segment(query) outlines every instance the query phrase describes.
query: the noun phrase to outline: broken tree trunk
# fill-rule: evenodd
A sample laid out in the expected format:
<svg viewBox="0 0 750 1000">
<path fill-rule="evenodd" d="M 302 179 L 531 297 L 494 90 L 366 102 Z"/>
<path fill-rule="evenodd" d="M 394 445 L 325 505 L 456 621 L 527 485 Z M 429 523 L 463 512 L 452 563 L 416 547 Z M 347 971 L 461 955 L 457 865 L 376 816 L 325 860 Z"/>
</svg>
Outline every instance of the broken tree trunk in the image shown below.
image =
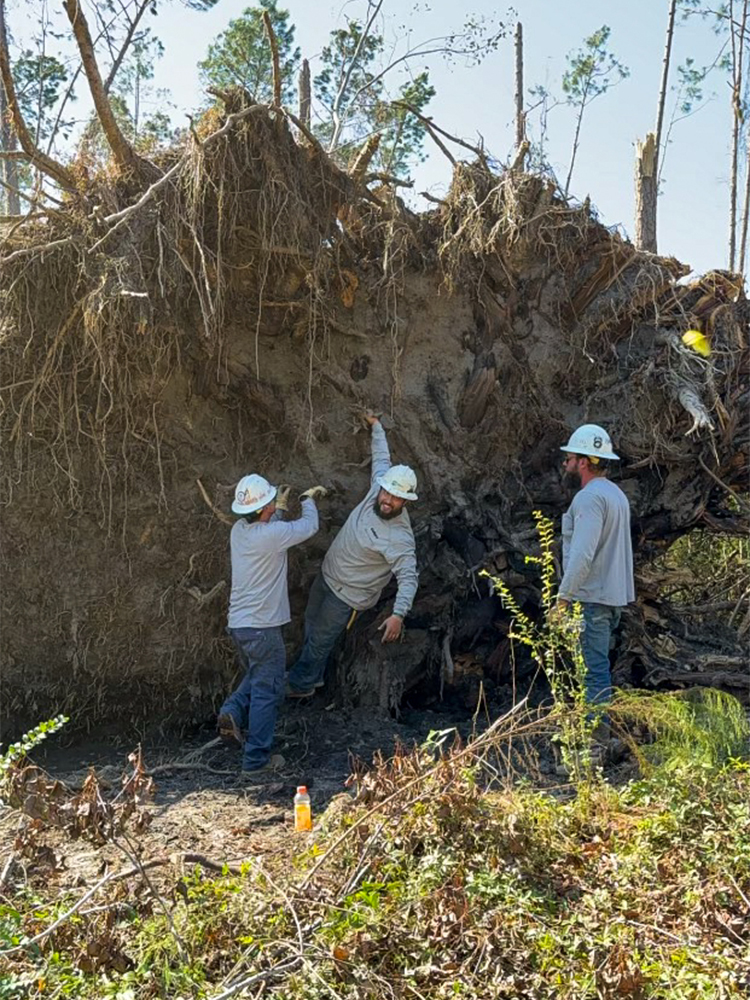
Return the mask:
<svg viewBox="0 0 750 1000">
<path fill-rule="evenodd" d="M 5 214 L 15 216 L 20 213 L 20 205 L 17 160 L 12 156 L 0 158 L 0 174 L 7 185 L 0 194 L 5 210 Z M 15 153 L 17 146 L 16 137 L 10 122 L 4 86 L 0 80 L 0 153 Z"/>
<path fill-rule="evenodd" d="M 657 197 L 658 187 L 656 141 L 654 133 L 649 132 L 643 142 L 637 139 L 636 146 L 635 190 L 635 229 L 634 242 L 638 249 L 652 253 L 657 253 Z"/>
<path fill-rule="evenodd" d="M 515 149 L 519 149 L 525 141 L 526 135 L 524 103 L 523 70 L 523 31 L 521 22 L 517 22 L 515 34 Z"/>
<path fill-rule="evenodd" d="M 311 126 L 311 83 L 309 63 L 307 59 L 303 59 L 299 77 L 299 117 L 304 126 L 309 130 Z"/>
</svg>

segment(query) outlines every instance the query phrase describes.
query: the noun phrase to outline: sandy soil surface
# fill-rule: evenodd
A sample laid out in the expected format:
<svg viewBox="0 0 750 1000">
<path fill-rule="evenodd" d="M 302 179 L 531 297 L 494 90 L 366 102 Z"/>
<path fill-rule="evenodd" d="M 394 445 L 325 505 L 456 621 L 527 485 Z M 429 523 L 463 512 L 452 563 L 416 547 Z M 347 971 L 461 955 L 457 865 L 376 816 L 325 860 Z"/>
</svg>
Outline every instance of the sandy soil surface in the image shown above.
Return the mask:
<svg viewBox="0 0 750 1000">
<path fill-rule="evenodd" d="M 347 782 L 355 757 L 369 764 L 376 750 L 391 756 L 398 741 L 408 746 L 424 741 L 430 731 L 455 726 L 466 736 L 473 724 L 465 709 L 409 712 L 397 721 L 385 714 L 337 709 L 320 697 L 307 704 L 287 703 L 279 721 L 274 749 L 286 759 L 283 770 L 247 781 L 240 776 L 241 750 L 216 741 L 214 728 L 206 727 L 178 740 L 144 738 L 141 745 L 146 768 L 155 770 L 156 792 L 153 805 L 153 821 L 136 842 L 143 861 L 165 855 L 199 855 L 219 863 L 233 863 L 254 856 L 285 852 L 291 856 L 305 845 L 294 831 L 292 807 L 296 787 L 304 783 L 310 792 L 314 818 L 319 817 L 334 797 L 347 793 Z M 85 741 L 63 746 L 64 730 L 33 757 L 35 762 L 71 787 L 80 787 L 91 765 L 116 789 L 133 747 L 132 741 Z M 104 864 L 123 869 L 129 864 L 117 848 L 109 844 L 97 848 L 84 841 L 71 841 L 53 830 L 44 836 L 59 858 L 53 876 L 62 888 L 65 884 L 87 884 L 102 874 Z M 0 806 L 0 856 L 9 858 L 20 814 Z M 33 864 L 26 876 L 34 878 Z"/>
</svg>

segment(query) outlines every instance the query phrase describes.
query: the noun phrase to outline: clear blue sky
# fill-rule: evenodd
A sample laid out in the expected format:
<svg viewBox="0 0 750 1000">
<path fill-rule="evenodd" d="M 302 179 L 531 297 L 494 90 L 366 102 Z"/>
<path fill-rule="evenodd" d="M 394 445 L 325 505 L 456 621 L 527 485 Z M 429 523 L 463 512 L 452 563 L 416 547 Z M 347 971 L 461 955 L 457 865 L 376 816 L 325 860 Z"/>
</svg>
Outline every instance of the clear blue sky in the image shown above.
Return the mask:
<svg viewBox="0 0 750 1000">
<path fill-rule="evenodd" d="M 515 0 L 515 10 L 524 27 L 526 87 L 540 82 L 559 94 L 566 54 L 579 46 L 584 38 L 605 23 L 611 27 L 610 47 L 632 75 L 590 106 L 583 125 L 582 142 L 570 190 L 581 200 L 588 194 L 606 225 L 620 225 L 632 235 L 635 140 L 654 127 L 667 16 L 668 0 Z M 730 105 L 728 83 L 717 73 L 705 89 L 718 95 L 692 117 L 678 124 L 664 164 L 663 193 L 659 205 L 659 252 L 677 256 L 699 272 L 727 265 L 729 182 Z M 428 109 L 437 123 L 449 131 L 471 140 L 481 134 L 490 153 L 503 161 L 513 145 L 513 31 L 479 67 L 449 66 L 432 56 L 429 70 L 438 94 Z M 147 21 L 165 45 L 165 54 L 157 68 L 156 85 L 170 88 L 175 106 L 175 123 L 184 124 L 184 113 L 202 102 L 196 63 L 205 56 L 208 43 L 250 4 L 244 0 L 220 0 L 211 12 L 194 12 L 173 0 Z M 460 4 L 452 0 L 432 0 L 416 4 L 411 0 L 386 0 L 387 30 L 396 37 L 399 25 L 408 24 L 415 42 L 456 29 L 469 12 L 504 18 L 508 8 L 483 0 Z M 319 53 L 331 29 L 343 23 L 343 16 L 360 17 L 365 5 L 357 0 L 330 5 L 326 0 L 284 0 L 296 29 L 296 40 L 315 75 Z M 694 18 L 678 27 L 675 39 L 672 83 L 676 83 L 676 66 L 691 54 L 700 65 L 711 62 L 720 46 L 709 25 Z M 575 122 L 570 108 L 558 106 L 549 116 L 548 155 L 564 182 Z M 439 193 L 449 182 L 449 164 L 440 151 L 429 150 L 429 159 L 415 171 L 416 189 Z M 510 14 L 511 29 L 517 15 Z"/>
</svg>

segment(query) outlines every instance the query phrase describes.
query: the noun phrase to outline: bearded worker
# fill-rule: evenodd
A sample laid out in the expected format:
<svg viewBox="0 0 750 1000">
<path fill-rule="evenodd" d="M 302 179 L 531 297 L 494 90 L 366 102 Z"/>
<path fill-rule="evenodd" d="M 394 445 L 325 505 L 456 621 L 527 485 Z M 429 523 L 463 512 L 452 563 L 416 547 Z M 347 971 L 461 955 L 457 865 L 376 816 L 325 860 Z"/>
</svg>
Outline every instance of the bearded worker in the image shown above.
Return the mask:
<svg viewBox="0 0 750 1000">
<path fill-rule="evenodd" d="M 607 703 L 611 694 L 610 647 L 613 634 L 619 624 L 622 608 L 635 600 L 629 502 L 624 492 L 607 478 L 608 467 L 620 458 L 613 451 L 611 439 L 605 430 L 597 425 L 589 424 L 577 428 L 561 451 L 565 452 L 564 468 L 567 481 L 580 487 L 562 521 L 564 575 L 559 588 L 557 606 L 564 614 L 575 601 L 581 603 L 583 618 L 581 648 L 586 670 L 586 701 L 592 705 Z M 609 735 L 608 721 L 603 716 L 594 734 L 596 742 L 604 743 Z"/>
<path fill-rule="evenodd" d="M 305 615 L 305 632 L 303 650 L 289 672 L 287 694 L 291 698 L 308 698 L 322 685 L 329 656 L 339 636 L 353 621 L 357 613 L 375 607 L 386 584 L 395 575 L 398 587 L 392 612 L 379 627 L 384 643 L 400 639 L 405 616 L 411 608 L 418 584 L 414 537 L 407 509 L 408 503 L 417 499 L 415 474 L 411 468 L 401 465 L 392 466 L 385 431 L 376 416 L 367 414 L 364 418 L 371 431 L 372 465 L 370 490 L 350 515 L 326 554 L 322 567 L 311 588 Z"/>
</svg>

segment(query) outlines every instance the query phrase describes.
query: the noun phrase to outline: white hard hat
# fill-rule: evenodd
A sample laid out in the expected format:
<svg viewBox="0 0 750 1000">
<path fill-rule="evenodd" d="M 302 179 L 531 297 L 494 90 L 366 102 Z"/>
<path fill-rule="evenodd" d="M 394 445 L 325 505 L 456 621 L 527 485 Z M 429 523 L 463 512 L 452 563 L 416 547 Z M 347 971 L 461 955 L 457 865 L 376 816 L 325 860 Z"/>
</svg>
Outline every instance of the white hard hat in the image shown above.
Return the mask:
<svg viewBox="0 0 750 1000">
<path fill-rule="evenodd" d="M 384 475 L 377 480 L 378 485 L 393 495 L 406 500 L 414 500 L 418 499 L 416 492 L 417 484 L 416 474 L 410 467 L 403 465 L 396 465 L 389 468 Z"/>
<path fill-rule="evenodd" d="M 264 478 L 256 474 L 251 474 L 243 477 L 239 482 L 236 487 L 234 500 L 232 504 L 232 511 L 239 515 L 249 514 L 259 510 L 271 502 L 277 494 L 277 488 L 273 486 Z"/>
<path fill-rule="evenodd" d="M 619 460 L 619 456 L 613 452 L 611 439 L 608 434 L 601 426 L 593 424 L 586 424 L 576 429 L 572 434 L 567 444 L 560 449 L 564 452 L 603 459 Z"/>
</svg>

